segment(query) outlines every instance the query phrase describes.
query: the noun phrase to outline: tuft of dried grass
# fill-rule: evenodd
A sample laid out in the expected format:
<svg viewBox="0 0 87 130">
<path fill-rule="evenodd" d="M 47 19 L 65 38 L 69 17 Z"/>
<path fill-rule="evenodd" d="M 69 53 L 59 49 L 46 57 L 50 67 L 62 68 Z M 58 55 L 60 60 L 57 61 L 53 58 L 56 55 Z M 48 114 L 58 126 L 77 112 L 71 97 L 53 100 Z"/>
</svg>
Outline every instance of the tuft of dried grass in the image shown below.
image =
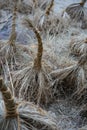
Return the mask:
<svg viewBox="0 0 87 130">
<path fill-rule="evenodd" d="M 43 15 L 41 17 L 38 23 L 38 27 L 42 34 L 44 34 L 45 35 L 46 33 L 49 33 L 50 35 L 57 35 L 59 33 L 59 18 L 57 17 L 57 15 L 49 15 L 49 16 L 45 16 Z M 56 28 L 55 27 L 56 26 Z M 61 30 L 63 30 L 61 29 Z M 63 26 L 62 26 L 63 27 Z M 61 32 L 62 32 L 62 31 Z"/>
<path fill-rule="evenodd" d="M 16 50 L 15 44 L 16 38 L 16 32 L 15 28 L 16 24 L 16 17 L 17 5 L 15 4 L 13 13 L 13 17 L 12 30 L 11 35 L 8 42 L 4 45 L 4 43 L 1 43 L 0 47 L 0 51 L 1 59 L 3 57 L 7 57 L 7 59 L 11 59 L 12 56 L 12 62 L 14 59 L 14 54 Z M 7 53 L 6 54 L 6 52 L 7 52 Z"/>
<path fill-rule="evenodd" d="M 4 83 L 2 78 L 0 78 L 0 90 L 2 94 L 3 98 L 3 101 L 0 101 L 0 126 L 1 130 L 22 130 L 37 129 L 37 130 L 41 129 L 46 130 L 50 130 L 48 129 L 55 130 L 53 129 L 57 130 L 57 123 L 55 115 L 53 118 L 48 112 L 44 110 L 39 107 L 36 106 L 31 103 L 27 102 L 20 102 L 16 100 L 15 99 L 12 95 L 10 90 Z"/>
<path fill-rule="evenodd" d="M 72 20 L 79 21 L 77 22 L 82 21 L 84 20 L 85 9 L 86 9 L 84 6 L 86 2 L 86 0 L 83 0 L 79 3 L 77 3 L 69 5 L 66 9 L 67 10 L 65 10 Z"/>
<path fill-rule="evenodd" d="M 33 9 L 33 2 L 30 0 L 28 5 L 24 0 L 19 0 L 18 3 L 17 8 L 18 6 L 18 10 L 17 11 L 22 14 L 31 14 Z"/>
<path fill-rule="evenodd" d="M 41 0 L 39 0 L 41 1 L 37 0 L 38 6 L 39 8 L 40 6 L 41 10 L 45 10 L 49 4 L 50 2 L 50 0 L 43 0 L 45 1 Z"/>
<path fill-rule="evenodd" d="M 43 27 L 45 29 L 44 30 L 46 29 L 48 29 L 43 26 L 49 27 L 50 25 L 51 27 L 51 23 L 52 19 L 51 21 L 52 16 L 51 18 L 49 17 L 52 9 L 54 5 L 54 0 L 51 0 L 51 1 L 48 6 L 47 6 L 44 14 L 40 17 L 39 24 L 38 25 L 40 30 L 43 30 Z M 47 23 L 47 26 L 46 25 Z"/>
<path fill-rule="evenodd" d="M 81 117 L 77 116 L 81 114 L 79 114 L 81 110 L 82 109 L 78 106 L 74 105 L 74 102 L 73 104 L 72 99 L 70 101 L 69 98 L 67 99 L 61 100 L 63 99 L 59 100 L 58 100 L 49 106 L 49 110 L 50 110 L 56 114 L 58 123 L 58 128 L 60 128 L 62 130 L 66 130 L 73 129 L 74 130 L 79 128 L 79 124 L 81 128 L 82 125 L 83 127 L 83 120 L 81 120 Z"/>
<path fill-rule="evenodd" d="M 18 71 L 14 73 L 13 78 L 13 80 L 16 92 L 18 93 L 19 97 L 29 101 L 32 101 L 39 105 L 42 104 L 46 105 L 47 104 L 51 101 L 52 97 L 51 96 L 51 79 L 47 72 L 47 67 L 43 65 L 42 64 L 43 47 L 43 45 L 41 37 L 38 31 L 34 26 L 32 22 L 28 19 L 25 19 L 24 24 L 29 28 L 31 27 L 35 34 L 38 41 L 38 50 L 36 56 L 36 57 L 33 62 L 33 66 L 29 66 L 29 65 L 23 69 Z"/>
<path fill-rule="evenodd" d="M 87 38 L 84 40 L 72 40 L 70 44 L 71 55 L 72 54 L 73 54 L 77 56 L 80 56 L 84 54 L 87 55 Z"/>
<path fill-rule="evenodd" d="M 9 43 L 9 45 L 13 46 L 14 50 L 15 50 L 15 45 L 14 45 L 15 44 L 16 38 L 18 36 L 16 35 L 16 30 L 15 27 L 16 27 L 16 17 L 17 17 L 17 13 L 16 12 L 17 12 L 17 4 L 14 5 L 14 10 L 13 10 L 13 18 L 12 18 L 12 32 L 11 32 L 11 35 L 7 44 Z M 1 44 L 1 45 L 3 45 Z M 2 46 L 1 46 L 2 47 Z M 2 49 L 2 48 L 1 48 Z"/>
<path fill-rule="evenodd" d="M 33 7 L 33 2 L 31 1 L 29 1 L 29 4 L 27 4 L 23 1 L 25 0 L 14 0 L 16 1 L 8 0 L 4 0 L 4 3 L 3 0 L 1 0 L 0 3 L 0 9 L 7 10 L 9 10 L 11 13 L 13 9 L 13 7 L 15 4 L 16 2 L 17 4 L 18 10 L 17 11 L 22 14 L 27 14 L 32 13 Z"/>
<path fill-rule="evenodd" d="M 69 36 L 67 39 L 65 34 L 64 37 L 62 34 L 58 36 L 51 36 L 48 34 L 47 33 L 45 40 L 43 40 L 44 44 L 44 47 L 43 58 L 46 62 L 46 64 L 47 62 L 49 66 L 50 65 L 52 69 L 51 70 L 51 71 L 56 69 L 59 68 L 64 68 L 75 64 L 76 62 L 74 59 L 69 56 L 70 52 L 69 51 L 69 38 L 68 40 Z"/>
<path fill-rule="evenodd" d="M 61 34 L 62 32 L 62 34 L 66 33 L 69 28 L 70 22 L 68 18 L 65 18 L 60 15 L 62 14 L 54 14 L 54 12 L 50 11 L 50 14 L 48 15 L 44 14 L 46 15 L 42 15 L 38 21 L 38 27 L 41 33 L 45 35 L 46 36 L 45 34 L 48 34 L 52 36 L 56 36 L 57 34 L 57 36 Z"/>
<path fill-rule="evenodd" d="M 19 66 L 20 61 L 22 63 L 24 62 L 22 61 L 27 62 L 27 60 L 30 56 L 29 55 L 30 51 L 29 53 L 26 46 L 16 44 L 16 36 L 17 38 L 16 29 L 16 25 L 17 11 L 17 4 L 16 2 L 14 8 L 13 12 L 12 27 L 12 31 L 10 37 L 8 41 L 3 41 L 5 42 L 1 41 L 0 44 L 0 59 L 2 60 L 3 64 L 6 62 L 7 59 L 9 66 L 10 64 L 10 68 L 14 68 L 18 66 Z"/>
<path fill-rule="evenodd" d="M 50 74 L 52 77 L 54 81 L 53 88 L 53 93 L 54 97 L 57 97 L 57 99 L 59 95 L 57 95 L 61 93 L 64 97 L 73 97 L 78 94 L 81 94 L 82 90 L 84 90 L 84 89 L 86 85 L 86 77 L 84 67 L 85 63 L 86 65 L 86 60 L 87 56 L 86 55 L 82 55 L 77 64 L 61 69 L 56 70 L 50 73 Z"/>
</svg>

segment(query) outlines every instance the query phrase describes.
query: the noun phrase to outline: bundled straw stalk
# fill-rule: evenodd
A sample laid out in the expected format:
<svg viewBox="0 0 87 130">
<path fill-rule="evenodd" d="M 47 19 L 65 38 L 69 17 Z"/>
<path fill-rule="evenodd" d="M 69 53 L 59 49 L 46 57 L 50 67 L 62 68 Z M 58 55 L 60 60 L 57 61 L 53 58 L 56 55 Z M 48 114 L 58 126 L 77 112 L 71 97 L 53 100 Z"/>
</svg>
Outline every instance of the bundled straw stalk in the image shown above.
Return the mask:
<svg viewBox="0 0 87 130">
<path fill-rule="evenodd" d="M 13 14 L 12 25 L 12 30 L 11 35 L 9 39 L 9 41 L 5 41 L 3 44 L 3 40 L 0 44 L 0 58 L 2 59 L 3 65 L 7 59 L 9 66 L 10 64 L 10 68 L 16 68 L 13 66 L 19 66 L 19 63 L 23 63 L 23 61 L 24 59 L 26 63 L 27 61 L 27 55 L 29 59 L 29 53 L 26 48 L 28 47 L 16 44 L 16 39 L 17 35 L 16 30 L 16 25 L 17 11 L 17 3 L 15 3 Z"/>
<path fill-rule="evenodd" d="M 13 17 L 12 30 L 11 35 L 8 42 L 5 43 L 1 42 L 0 45 L 0 60 L 1 58 L 4 63 L 6 58 L 8 61 L 9 59 L 9 63 L 12 62 L 13 63 L 15 61 L 14 56 L 14 54 L 16 50 L 15 44 L 16 38 L 16 33 L 15 28 L 16 24 L 15 26 L 16 22 L 15 24 L 16 20 L 16 15 L 17 7 L 16 3 L 14 9 L 13 13 Z M 0 64 L 1 64 L 1 63 L 0 62 Z"/>
<path fill-rule="evenodd" d="M 39 130 L 39 129 L 46 130 L 55 130 L 53 129 L 57 130 L 57 125 L 56 125 L 57 123 L 55 117 L 53 117 L 48 113 L 39 107 L 36 106 L 31 103 L 23 102 L 22 103 L 16 102 L 15 101 L 14 97 L 12 95 L 10 90 L 9 89 L 4 83 L 2 78 L 0 78 L 0 90 L 2 94 L 4 102 L 2 100 L 0 103 L 0 129 L 3 130 L 32 130 L 30 129 Z"/>
<path fill-rule="evenodd" d="M 11 35 L 8 42 L 7 41 L 7 45 L 5 42 L 6 46 L 5 44 L 3 48 L 3 44 L 5 43 L 1 43 L 0 45 L 0 49 L 1 47 L 0 53 L 4 53 L 2 52 L 8 50 L 10 53 L 14 51 L 14 53 L 16 48 L 15 47 L 16 36 L 17 37 L 16 31 L 15 26 L 16 28 L 16 20 L 17 14 L 16 13 L 17 9 L 17 5 L 15 4 L 13 13 L 13 17 L 12 22 L 13 20 L 12 26 L 12 30 Z"/>
<path fill-rule="evenodd" d="M 43 47 L 43 45 L 42 40 L 40 35 L 37 29 L 33 26 L 32 22 L 28 19 L 25 19 L 25 20 L 24 24 L 29 28 L 31 27 L 35 34 L 38 41 L 38 51 L 35 59 L 34 60 L 33 66 L 29 66 L 29 65 L 23 69 L 14 73 L 13 78 L 13 80 L 16 92 L 19 93 L 19 97 L 20 97 L 27 100 L 35 102 L 37 104 L 44 104 L 44 105 L 50 102 L 51 98 L 51 79 L 49 75 L 48 77 L 47 71 L 46 71 L 48 67 L 49 66 L 44 66 L 44 63 L 42 67 L 42 64 Z"/>
</svg>

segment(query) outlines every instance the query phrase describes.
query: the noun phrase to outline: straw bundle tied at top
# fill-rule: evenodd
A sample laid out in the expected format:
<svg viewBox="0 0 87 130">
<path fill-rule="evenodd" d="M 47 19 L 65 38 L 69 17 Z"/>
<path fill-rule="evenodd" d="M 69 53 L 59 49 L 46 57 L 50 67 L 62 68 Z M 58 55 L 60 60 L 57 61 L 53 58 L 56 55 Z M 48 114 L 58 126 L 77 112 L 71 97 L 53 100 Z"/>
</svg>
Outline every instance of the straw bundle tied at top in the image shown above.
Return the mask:
<svg viewBox="0 0 87 130">
<path fill-rule="evenodd" d="M 0 104 L 0 126 L 1 130 L 11 130 L 9 129 L 14 130 L 24 130 L 25 127 L 25 130 L 34 129 L 32 128 L 36 129 L 40 129 L 39 128 L 44 130 L 48 129 L 47 130 L 51 129 L 49 130 L 57 130 L 57 125 L 56 116 L 52 117 L 50 113 L 47 112 L 39 107 L 38 107 L 31 103 L 27 102 L 16 102 L 18 101 L 14 100 L 14 96 L 13 98 L 11 92 L 9 89 L 4 83 L 2 78 L 0 78 L 0 90 L 2 94 L 4 102 L 4 104 L 3 106 L 3 104 L 1 101 Z M 5 110 L 4 108 L 4 105 L 6 105 L 5 106 Z"/>
</svg>

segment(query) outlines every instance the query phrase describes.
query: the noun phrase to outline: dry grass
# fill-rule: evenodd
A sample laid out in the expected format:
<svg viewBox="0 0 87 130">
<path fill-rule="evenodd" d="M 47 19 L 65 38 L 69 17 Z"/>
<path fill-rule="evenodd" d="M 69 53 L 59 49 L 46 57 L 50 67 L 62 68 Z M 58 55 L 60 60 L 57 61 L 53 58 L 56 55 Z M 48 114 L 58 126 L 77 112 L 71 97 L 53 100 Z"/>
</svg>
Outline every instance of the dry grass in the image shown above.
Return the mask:
<svg viewBox="0 0 87 130">
<path fill-rule="evenodd" d="M 49 15 L 44 14 L 46 15 L 43 14 L 40 18 L 38 22 L 38 27 L 42 34 L 44 34 L 44 36 L 47 36 L 45 34 L 49 34 L 53 36 L 57 36 L 61 34 L 63 35 L 63 34 L 67 32 L 65 31 L 68 31 L 70 25 L 70 21 L 69 18 L 65 18 L 61 16 L 63 15 L 58 13 L 57 14 L 55 13 L 54 15 L 54 11 L 53 13 L 51 10 Z"/>
<path fill-rule="evenodd" d="M 12 30 L 11 35 L 8 42 L 5 44 L 1 43 L 0 46 L 0 54 L 2 59 L 6 60 L 5 59 L 5 58 L 9 59 L 11 59 L 10 61 L 10 63 L 12 59 L 12 63 L 15 62 L 14 55 L 14 54 L 16 50 L 15 44 L 16 38 L 16 33 L 15 29 L 16 23 L 16 17 L 17 5 L 15 4 L 13 13 L 13 17 Z M 7 52 L 7 53 L 6 54 L 6 52 Z M 4 57 L 4 58 L 3 58 L 3 57 Z"/>
<path fill-rule="evenodd" d="M 18 3 L 18 12 L 22 14 L 31 14 L 33 9 L 33 2 L 31 1 L 29 1 L 29 4 L 27 4 L 23 1 L 22 1 Z"/>
<path fill-rule="evenodd" d="M 83 123 L 80 118 L 79 115 L 80 111 L 81 113 L 81 108 L 76 106 L 72 103 L 72 99 L 71 102 L 69 99 L 65 100 L 67 99 L 61 100 L 63 99 L 59 100 L 55 102 L 49 106 L 49 110 L 56 114 L 58 123 L 58 128 L 62 130 L 67 130 L 71 129 L 74 130 L 78 129 L 77 126 L 77 124 L 79 128 L 81 124 L 82 127 Z"/>
<path fill-rule="evenodd" d="M 27 19 L 25 21 L 26 26 L 29 28 L 31 27 L 33 30 L 35 34 L 38 41 L 38 51 L 36 55 L 36 58 L 34 59 L 33 66 L 29 66 L 29 65 L 25 68 L 13 74 L 15 75 L 13 77 L 15 89 L 16 91 L 19 95 L 19 97 L 20 97 L 27 100 L 35 102 L 35 103 L 41 105 L 39 104 L 44 104 L 44 105 L 50 102 L 52 97 L 51 96 L 51 80 L 50 75 L 49 77 L 47 73 L 44 65 L 42 65 L 42 61 L 43 49 L 43 45 L 42 40 L 38 31 L 33 25 L 31 21 Z"/>
<path fill-rule="evenodd" d="M 54 0 L 53 0 L 49 2 L 47 2 L 48 4 L 46 5 L 48 5 L 45 10 L 43 10 L 40 8 L 39 1 L 37 1 L 38 4 L 36 5 L 39 5 L 39 7 L 33 9 L 32 14 L 33 15 L 29 15 L 30 19 L 31 17 L 34 24 L 36 28 L 37 27 L 41 33 L 42 34 L 44 35 L 49 32 L 49 34 L 54 35 L 60 34 L 60 32 L 63 32 L 66 27 L 66 26 L 65 24 L 67 23 L 68 26 L 68 23 L 66 22 L 65 21 L 65 19 L 64 19 L 60 16 L 58 14 L 54 14 L 53 9 L 54 5 L 53 7 L 54 3 Z"/>
<path fill-rule="evenodd" d="M 51 0 L 51 2 L 49 3 L 49 5 L 46 7 L 46 9 L 44 13 L 40 18 L 38 22 L 38 27 L 40 31 L 45 32 L 46 34 L 47 30 L 49 30 L 49 32 L 51 32 L 51 30 L 54 28 L 55 25 L 57 25 L 59 23 L 59 19 L 54 15 L 54 17 L 52 19 L 53 13 L 52 12 L 53 12 L 54 0 Z M 50 29 L 50 30 L 49 30 Z"/>
<path fill-rule="evenodd" d="M 80 56 L 84 54 L 86 55 L 87 53 L 87 39 L 84 40 L 80 39 L 82 40 L 77 39 L 79 40 L 74 41 L 76 40 L 72 40 L 70 44 L 71 44 L 70 48 L 71 50 L 71 54 L 78 56 Z"/>
<path fill-rule="evenodd" d="M 86 1 L 82 1 L 81 3 L 77 3 L 69 5 L 66 9 L 67 10 L 65 10 L 72 20 L 79 21 L 77 22 L 84 20 L 85 9 L 84 5 Z"/>
<path fill-rule="evenodd" d="M 13 1 L 11 0 L 4 0 L 4 2 L 1 0 L 0 3 L 0 9 L 6 10 L 10 10 L 8 11 L 12 12 L 14 4 L 16 3 L 14 2 L 17 2 L 18 10 L 19 13 L 23 14 L 27 14 L 32 13 L 33 7 L 33 2 L 31 1 L 29 1 L 29 4 L 27 4 L 22 0 Z"/>
<path fill-rule="evenodd" d="M 66 35 L 68 34 L 66 34 L 62 35 L 62 34 L 55 36 L 50 36 L 48 33 L 45 39 L 45 41 L 43 38 L 44 46 L 43 58 L 46 62 L 47 64 L 48 62 L 49 67 L 50 65 L 52 69 L 51 70 L 51 71 L 56 69 L 58 68 L 62 68 L 70 66 L 75 64 L 76 62 L 77 61 L 73 60 L 73 58 L 69 56 L 70 52 L 69 51 L 69 46 L 70 46 L 69 44 L 71 37 L 68 36 L 68 39 Z"/>
<path fill-rule="evenodd" d="M 17 11 L 17 5 L 15 4 L 13 13 L 12 26 L 12 31 L 10 37 L 8 41 L 3 41 L 5 42 L 1 41 L 0 44 L 0 57 L 4 65 L 7 59 L 8 63 L 9 64 L 11 69 L 16 67 L 17 69 L 17 66 L 20 66 L 20 63 L 23 64 L 28 60 L 30 56 L 29 55 L 31 52 L 27 50 L 27 46 L 19 45 L 18 44 L 17 42 L 16 44 L 16 39 L 17 35 L 16 30 L 16 25 Z"/>
<path fill-rule="evenodd" d="M 32 1 L 36 1 L 36 2 L 39 8 L 40 6 L 41 10 L 45 10 L 46 9 L 50 2 L 50 0 L 43 0 L 45 1 L 41 0 L 40 1 L 38 0 L 34 0 Z"/>
<path fill-rule="evenodd" d="M 25 31 L 27 31 L 27 28 L 31 31 L 32 38 L 27 41 L 31 44 L 25 46 L 23 45 L 17 45 L 20 44 L 16 42 L 16 34 L 15 25 L 13 30 L 15 30 L 10 37 L 9 41 L 1 41 L 0 46 L 0 75 L 3 75 L 6 84 L 11 84 L 10 89 L 11 87 L 12 93 L 16 96 L 15 100 L 17 105 L 18 118 L 10 119 L 5 118 L 6 114 L 6 110 L 5 105 L 3 101 L 0 102 L 0 125 L 2 130 L 6 129 L 9 130 L 9 126 L 13 130 L 13 129 L 18 130 L 18 122 L 20 126 L 20 130 L 55 130 L 53 129 L 70 130 L 68 129 L 77 130 L 80 125 L 80 127 L 85 124 L 84 118 L 80 115 L 81 109 L 83 104 L 87 102 L 87 65 L 86 61 L 87 57 L 86 50 L 86 40 L 81 40 L 86 38 L 86 30 L 81 30 L 81 22 L 79 23 L 77 22 L 82 16 L 83 22 L 84 20 L 82 15 L 84 12 L 84 18 L 86 19 L 85 14 L 86 12 L 85 7 L 81 7 L 81 3 L 74 4 L 72 9 L 71 5 L 68 9 L 70 12 L 70 18 L 65 15 L 62 18 L 61 14 L 54 14 L 52 6 L 51 0 L 29 0 L 27 4 L 26 1 L 20 1 L 17 7 L 18 7 L 17 11 L 20 12 L 18 16 L 23 17 L 26 13 L 32 19 L 32 23 L 29 19 L 24 20 L 26 25 Z M 39 107 L 40 106 L 51 111 L 52 112 L 47 112 Z M 14 4 L 12 3 L 11 9 L 8 7 L 4 8 L 4 9 L 8 8 L 11 11 Z M 37 106 L 29 102 L 30 101 L 34 102 Z M 69 53 L 73 53 L 76 57 L 75 57 Z M 47 108 L 51 105 L 51 109 Z M 17 27 L 17 31 L 19 32 L 20 31 Z M 86 109 L 83 108 L 83 111 L 86 111 Z M 15 22 L 17 17 L 12 17 L 15 18 Z M 81 59 L 78 58 L 82 55 Z M 28 34 L 25 34 L 24 38 Z M 7 93 L 6 97 L 9 97 Z M 13 24 L 16 25 L 16 22 Z M 56 113 L 57 119 L 55 116 Z M 47 12 L 47 8 L 49 9 Z M 76 22 L 72 22 L 75 20 Z M 18 24 L 20 24 L 18 20 Z M 73 41 L 70 39 L 74 39 Z M 71 13 L 74 12 L 74 14 Z M 22 101 L 19 100 L 22 99 Z"/>
<path fill-rule="evenodd" d="M 73 97 L 70 95 L 74 95 L 74 96 L 78 94 L 81 95 L 81 92 L 85 89 L 86 85 L 86 77 L 85 73 L 84 66 L 86 63 L 86 58 L 87 56 L 85 55 L 83 55 L 79 60 L 77 64 L 74 65 L 63 69 L 59 69 L 52 72 L 51 72 L 50 76 L 51 75 L 54 80 L 53 90 L 56 90 L 54 91 L 53 92 L 55 97 L 55 94 L 58 99 L 58 92 L 61 92 L 62 89 L 62 93 L 64 97 Z M 60 85 L 60 89 L 59 87 Z"/>
<path fill-rule="evenodd" d="M 44 110 L 39 107 L 36 106 L 31 103 L 27 102 L 18 102 L 18 101 L 16 102 L 9 89 L 4 83 L 1 77 L 0 80 L 0 90 L 2 93 L 3 99 L 4 100 L 0 102 L 0 126 L 1 130 L 6 130 L 4 129 L 9 130 L 11 129 L 16 130 L 22 130 L 37 129 L 37 130 L 41 129 L 45 130 L 45 129 L 49 130 L 48 129 L 54 130 L 54 129 L 56 130 L 57 128 L 57 124 L 56 117 L 52 117 L 48 112 Z"/>
</svg>

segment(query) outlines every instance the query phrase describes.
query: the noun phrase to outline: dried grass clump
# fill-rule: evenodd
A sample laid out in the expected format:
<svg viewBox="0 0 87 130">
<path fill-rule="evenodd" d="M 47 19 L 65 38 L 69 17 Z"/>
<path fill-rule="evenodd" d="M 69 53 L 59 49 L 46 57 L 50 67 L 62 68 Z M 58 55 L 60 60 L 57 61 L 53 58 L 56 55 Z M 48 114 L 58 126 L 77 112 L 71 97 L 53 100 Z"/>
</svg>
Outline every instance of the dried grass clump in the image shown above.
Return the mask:
<svg viewBox="0 0 87 130">
<path fill-rule="evenodd" d="M 3 0 L 5 1 L 1 0 L 0 1 L 0 9 L 8 10 L 12 9 L 13 5 L 17 2 L 19 1 L 17 0 Z"/>
<path fill-rule="evenodd" d="M 57 69 L 58 68 L 64 68 L 75 64 L 76 62 L 73 58 L 69 57 L 69 53 L 70 55 L 68 48 L 69 44 L 68 46 L 68 39 L 65 40 L 67 41 L 60 40 L 63 38 L 60 36 L 61 37 L 51 36 L 49 34 L 46 36 L 47 37 L 43 39 L 43 55 L 42 64 L 44 64 L 44 66 L 49 66 L 44 68 L 47 68 L 47 72 L 49 73 L 53 70 Z M 29 47 L 30 50 L 32 50 L 33 56 L 34 58 L 36 54 L 36 52 L 37 44 L 31 44 Z"/>
<path fill-rule="evenodd" d="M 8 11 L 12 12 L 14 4 L 17 3 L 18 9 L 17 11 L 22 14 L 25 14 L 32 13 L 33 6 L 33 2 L 31 1 L 29 1 L 29 4 L 25 3 L 24 0 L 4 0 L 4 3 L 3 0 L 1 0 L 0 3 L 0 9 L 6 10 L 10 10 Z"/>
<path fill-rule="evenodd" d="M 59 18 L 55 15 L 51 15 L 44 17 L 45 16 L 41 16 L 38 27 L 40 31 L 44 34 L 48 32 L 50 35 L 55 35 L 59 33 L 58 26 L 59 22 Z"/>
<path fill-rule="evenodd" d="M 29 28 L 31 27 L 33 30 L 35 34 L 38 41 L 38 51 L 35 59 L 34 60 L 33 66 L 29 66 L 29 65 L 23 69 L 19 71 L 14 73 L 13 78 L 13 80 L 16 92 L 17 93 L 19 94 L 19 98 L 20 97 L 27 100 L 35 102 L 37 104 L 44 104 L 44 105 L 50 102 L 52 97 L 51 96 L 51 79 L 47 72 L 47 65 L 45 68 L 44 64 L 42 67 L 42 61 L 43 49 L 43 45 L 41 37 L 37 29 L 33 26 L 32 22 L 28 19 L 27 18 L 24 22 L 25 25 Z"/>
<path fill-rule="evenodd" d="M 25 1 L 20 1 L 18 4 L 18 12 L 22 13 L 23 14 L 27 14 L 32 13 L 30 14 L 35 14 L 37 10 L 38 12 L 39 8 L 41 11 L 44 11 L 49 3 L 49 0 L 43 0 L 45 1 L 41 0 L 40 1 L 38 0 L 29 0 L 29 2 Z"/>
<path fill-rule="evenodd" d="M 7 8 L 7 7 L 9 3 L 9 1 L 7 0 L 2 1 L 4 0 L 0 0 L 0 9 L 2 9 Z"/>
<path fill-rule="evenodd" d="M 25 102 L 16 102 L 9 89 L 4 83 L 1 77 L 0 80 L 0 90 L 2 94 L 3 98 L 3 101 L 0 102 L 0 129 L 3 130 L 24 130 L 35 129 L 40 130 L 38 129 L 45 130 L 55 130 L 53 129 L 57 130 L 57 123 L 56 118 L 51 116 L 50 114 L 39 107 L 36 106 L 31 103 Z"/>
<path fill-rule="evenodd" d="M 50 11 L 50 13 L 51 14 L 47 15 L 46 14 L 41 16 L 39 22 L 38 23 L 38 27 L 41 32 L 45 35 L 47 33 L 51 35 L 54 35 L 55 36 L 59 34 L 60 35 L 62 33 L 66 33 L 69 28 L 69 24 L 70 24 L 68 19 L 63 17 L 59 14 L 54 14 L 54 13 Z"/>
<path fill-rule="evenodd" d="M 45 1 L 41 0 L 33 0 L 34 7 L 36 8 L 40 8 L 41 10 L 45 10 L 49 4 L 50 2 L 50 0 L 43 0 Z"/>
<path fill-rule="evenodd" d="M 65 100 L 67 99 L 61 100 L 63 99 L 59 100 L 58 100 L 49 106 L 49 110 L 56 114 L 58 123 L 58 128 L 62 130 L 70 130 L 68 129 L 77 130 L 79 127 L 78 121 L 80 123 L 80 128 L 82 125 L 83 127 L 83 121 L 82 119 L 81 121 L 79 116 L 78 116 L 80 111 L 80 107 L 79 107 L 75 105 L 74 104 L 71 99 L 71 102 L 69 99 Z M 80 122 L 79 121 L 80 120 Z"/>
<path fill-rule="evenodd" d="M 33 2 L 31 1 L 29 1 L 29 4 L 25 3 L 24 0 L 19 0 L 18 5 L 18 12 L 22 14 L 31 14 L 33 9 Z"/>
<path fill-rule="evenodd" d="M 28 52 L 27 47 L 25 46 L 16 44 L 16 39 L 17 35 L 16 30 L 16 24 L 17 10 L 17 4 L 15 4 L 14 11 L 13 10 L 13 15 L 12 30 L 11 35 L 8 41 L 0 42 L 0 57 L 3 63 L 5 63 L 6 59 L 7 60 L 9 65 L 10 65 L 11 68 L 15 68 L 15 67 L 19 66 L 19 63 L 27 62 L 27 59 L 29 59 L 29 54 L 27 54 L 31 52 Z"/>
<path fill-rule="evenodd" d="M 77 3 L 69 5 L 66 9 L 67 10 L 65 10 L 72 20 L 79 21 L 77 22 L 82 21 L 84 20 L 84 17 L 86 9 L 84 6 L 86 2 L 86 0 L 83 0 L 79 3 Z"/>
<path fill-rule="evenodd" d="M 51 71 L 56 69 L 59 68 L 64 68 L 75 64 L 76 61 L 68 55 L 70 54 L 69 49 L 69 40 L 68 38 L 70 37 L 66 38 L 67 37 L 66 35 L 62 35 L 62 34 L 58 36 L 51 36 L 48 34 L 45 39 L 44 41 L 43 39 L 44 45 L 43 59 L 47 62 L 45 63 L 49 63 L 47 64 L 50 65 L 52 69 L 51 70 Z"/>
<path fill-rule="evenodd" d="M 54 70 L 56 71 L 51 72 L 51 74 L 50 74 L 54 80 L 53 91 L 54 89 L 53 93 L 54 97 L 58 98 L 59 94 L 61 95 L 59 96 L 63 95 L 62 98 L 64 95 L 64 99 L 66 97 L 72 97 L 73 93 L 75 94 L 73 95 L 77 94 L 83 90 L 86 84 L 84 83 L 86 83 L 86 79 L 85 74 L 84 65 L 86 64 L 86 60 L 87 56 L 83 55 L 79 60 L 78 63 L 72 66 L 67 67 L 62 69 Z"/>
<path fill-rule="evenodd" d="M 78 56 L 80 56 L 84 54 L 87 55 L 87 38 L 84 40 L 75 40 L 77 41 L 73 40 L 72 40 L 70 44 L 70 48 L 71 54 Z"/>
<path fill-rule="evenodd" d="M 81 88 L 76 91 L 73 95 L 74 98 L 77 104 L 78 103 L 80 105 L 84 104 L 83 105 L 86 103 L 87 103 L 87 95 L 86 97 L 87 93 L 87 54 L 84 58 L 83 56 L 83 59 L 82 59 L 84 63 L 83 65 L 83 71 L 84 69 L 83 78 L 83 83 Z M 86 62 L 84 62 L 84 61 L 85 61 Z M 80 86 L 81 86 L 81 85 L 80 84 Z"/>
<path fill-rule="evenodd" d="M 57 21 L 54 15 L 54 19 L 52 21 L 52 15 L 50 16 L 52 8 L 53 8 L 54 4 L 54 0 L 51 0 L 50 4 L 48 5 L 46 9 L 44 14 L 41 16 L 39 21 L 38 26 L 40 30 L 41 32 L 41 30 L 44 31 L 45 31 L 50 28 L 52 23 L 54 20 L 55 19 Z"/>
<path fill-rule="evenodd" d="M 23 68 L 24 65 L 31 61 L 32 61 L 32 52 L 30 51 L 28 51 L 27 46 L 21 45 L 16 45 L 15 52 L 13 46 L 12 46 L 6 45 L 8 46 L 4 46 L 7 48 L 2 47 L 4 48 L 0 50 L 1 55 L 0 53 L 0 59 L 2 63 L 3 67 L 5 67 L 7 61 L 8 67 L 9 65 L 10 70 L 17 70 Z M 4 43 L 2 44 L 5 45 L 8 43 L 6 42 Z"/>
<path fill-rule="evenodd" d="M 20 0 L 18 3 L 18 12 L 22 13 L 23 14 L 30 14 L 34 15 L 36 12 L 37 11 L 40 9 L 41 11 L 45 10 L 48 4 L 49 4 L 49 0 L 43 0 L 45 1 L 39 0 L 41 1 L 35 0 L 29 0 L 29 2 L 25 1 L 21 0 L 23 1 Z"/>
<path fill-rule="evenodd" d="M 9 60 L 11 56 L 11 55 L 15 55 L 13 54 L 16 50 L 15 44 L 16 38 L 16 33 L 15 29 L 16 23 L 16 16 L 17 6 L 16 3 L 14 9 L 13 13 L 13 17 L 12 30 L 11 35 L 8 42 L 4 45 L 3 41 L 0 45 L 0 53 L 1 57 L 6 56 L 8 57 L 9 54 Z M 7 51 L 8 54 L 6 54 Z"/>
<path fill-rule="evenodd" d="M 83 20 L 82 23 L 81 28 L 83 29 L 87 29 L 87 20 Z"/>
</svg>

